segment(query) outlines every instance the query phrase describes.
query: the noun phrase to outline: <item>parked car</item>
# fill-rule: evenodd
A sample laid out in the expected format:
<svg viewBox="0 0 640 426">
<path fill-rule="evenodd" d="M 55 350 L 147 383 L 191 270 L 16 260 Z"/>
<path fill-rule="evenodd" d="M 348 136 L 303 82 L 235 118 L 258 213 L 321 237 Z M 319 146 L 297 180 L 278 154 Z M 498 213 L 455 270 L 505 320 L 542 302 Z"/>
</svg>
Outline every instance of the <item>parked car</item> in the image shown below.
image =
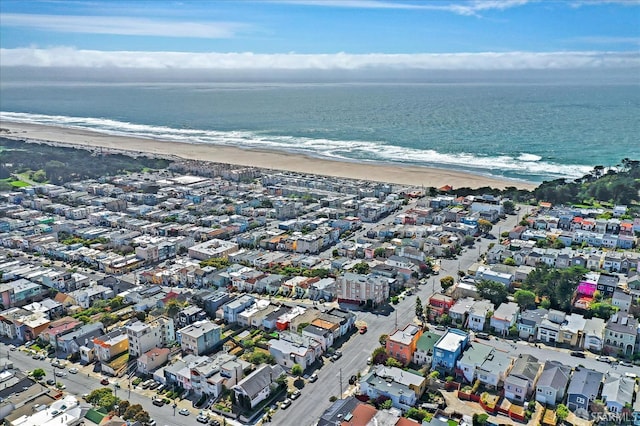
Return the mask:
<svg viewBox="0 0 640 426">
<path fill-rule="evenodd" d="M 480 333 L 476 333 L 475 336 L 480 339 L 486 340 L 490 340 L 490 336 L 488 333 L 484 332 L 478 332 Z"/>
<path fill-rule="evenodd" d="M 221 426 L 220 422 L 216 419 L 211 419 L 209 422 L 209 426 Z"/>
<path fill-rule="evenodd" d="M 159 387 L 162 384 L 156 381 L 154 381 L 149 387 L 149 389 L 155 389 Z"/>
<path fill-rule="evenodd" d="M 622 366 L 631 367 L 633 367 L 633 364 L 631 362 L 627 361 L 623 361 L 625 360 L 621 361 L 618 363 Z"/>
<path fill-rule="evenodd" d="M 52 378 L 46 380 L 46 384 L 50 385 L 54 385 L 55 384 L 55 380 Z"/>
<path fill-rule="evenodd" d="M 371 365 L 372 363 L 372 357 L 368 357 L 367 360 L 367 365 Z"/>
<path fill-rule="evenodd" d="M 155 398 L 152 400 L 152 404 L 156 406 L 161 407 L 164 405 L 164 400 L 161 398 Z"/>
<path fill-rule="evenodd" d="M 16 351 L 16 346 L 12 344 L 9 345 L 9 350 L 12 351 Z"/>
<path fill-rule="evenodd" d="M 103 378 L 100 382 L 100 384 L 105 386 L 109 385 L 109 380 L 107 378 Z"/>
<path fill-rule="evenodd" d="M 309 378 L 309 382 L 313 383 L 314 382 L 318 380 L 318 375 L 315 373 L 313 373 Z"/>
<path fill-rule="evenodd" d="M 56 371 L 55 374 L 56 377 L 65 377 L 66 375 L 67 374 L 63 371 Z"/>
<path fill-rule="evenodd" d="M 146 423 L 145 422 L 145 426 L 156 426 L 157 424 L 157 423 L 154 419 L 150 419 L 150 421 Z"/>
<path fill-rule="evenodd" d="M 183 408 L 179 410 L 179 414 L 184 416 L 188 416 L 190 415 L 190 411 L 188 409 L 184 408 Z"/>
<path fill-rule="evenodd" d="M 357 377 L 356 375 L 352 375 L 349 379 L 349 381 L 348 381 L 350 385 L 354 385 L 357 381 Z"/>
<path fill-rule="evenodd" d="M 297 389 L 293 391 L 290 397 L 291 400 L 294 400 L 300 397 L 301 395 L 301 394 L 300 390 Z"/>
<path fill-rule="evenodd" d="M 598 356 L 596 359 L 601 362 L 611 363 L 611 358 L 607 356 Z"/>
<path fill-rule="evenodd" d="M 368 329 L 367 326 L 364 326 L 360 328 L 359 331 L 360 334 L 364 334 L 366 333 Z"/>
<path fill-rule="evenodd" d="M 67 371 L 70 371 L 68 372 L 72 374 L 76 374 L 78 373 L 78 369 L 74 367 L 71 368 Z"/>
<path fill-rule="evenodd" d="M 289 407 L 290 406 L 292 402 L 291 400 L 287 398 L 280 404 L 281 409 L 285 409 Z"/>
<path fill-rule="evenodd" d="M 196 421 L 200 423 L 207 424 L 209 421 L 208 416 L 206 416 L 201 414 L 196 417 Z"/>
<path fill-rule="evenodd" d="M 576 351 L 571 351 L 570 354 L 572 356 L 581 358 L 585 358 L 585 356 L 584 352 Z"/>
<path fill-rule="evenodd" d="M 331 358 L 334 361 L 336 361 L 341 358 L 342 354 L 340 351 L 336 351 Z"/>
<path fill-rule="evenodd" d="M 166 385 L 165 384 L 161 384 L 157 389 L 157 392 L 159 392 L 163 391 L 166 387 Z"/>
</svg>

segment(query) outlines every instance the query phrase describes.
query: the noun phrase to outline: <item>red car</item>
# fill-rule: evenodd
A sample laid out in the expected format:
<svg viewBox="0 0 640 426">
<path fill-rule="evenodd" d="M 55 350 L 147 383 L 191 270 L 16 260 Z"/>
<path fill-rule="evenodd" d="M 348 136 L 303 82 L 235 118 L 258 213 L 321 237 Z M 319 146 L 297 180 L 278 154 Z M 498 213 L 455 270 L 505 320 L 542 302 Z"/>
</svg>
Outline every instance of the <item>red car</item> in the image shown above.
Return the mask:
<svg viewBox="0 0 640 426">
<path fill-rule="evenodd" d="M 368 327 L 364 326 L 360 328 L 359 331 L 360 334 L 365 334 L 367 332 L 367 328 Z"/>
<path fill-rule="evenodd" d="M 109 380 L 107 378 L 103 378 L 100 382 L 101 385 L 109 385 Z"/>
</svg>

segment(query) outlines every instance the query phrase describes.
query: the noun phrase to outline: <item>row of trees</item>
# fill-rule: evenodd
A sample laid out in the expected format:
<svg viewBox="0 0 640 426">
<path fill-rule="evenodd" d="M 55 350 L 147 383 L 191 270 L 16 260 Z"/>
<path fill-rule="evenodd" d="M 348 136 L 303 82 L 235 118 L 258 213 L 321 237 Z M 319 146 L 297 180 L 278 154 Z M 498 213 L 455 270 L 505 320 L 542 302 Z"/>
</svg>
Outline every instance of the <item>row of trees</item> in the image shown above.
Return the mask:
<svg viewBox="0 0 640 426">
<path fill-rule="evenodd" d="M 86 398 L 87 402 L 104 408 L 110 412 L 114 412 L 125 420 L 137 421 L 145 424 L 151 420 L 149 413 L 139 404 L 132 404 L 127 400 L 121 400 L 116 396 L 115 396 L 110 388 L 103 387 L 92 391 Z"/>
</svg>

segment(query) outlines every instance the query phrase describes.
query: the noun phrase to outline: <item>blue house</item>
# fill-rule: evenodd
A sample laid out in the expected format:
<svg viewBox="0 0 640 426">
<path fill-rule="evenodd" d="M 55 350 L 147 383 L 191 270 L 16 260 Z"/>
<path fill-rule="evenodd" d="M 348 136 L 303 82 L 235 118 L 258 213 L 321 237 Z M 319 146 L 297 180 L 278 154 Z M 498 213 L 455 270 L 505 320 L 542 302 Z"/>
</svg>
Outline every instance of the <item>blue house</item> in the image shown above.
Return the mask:
<svg viewBox="0 0 640 426">
<path fill-rule="evenodd" d="M 576 370 L 573 375 L 567 391 L 567 407 L 579 417 L 587 419 L 589 415 L 589 404 L 598 398 L 604 374 L 597 371 L 584 368 L 580 368 L 580 370 Z"/>
<path fill-rule="evenodd" d="M 436 343 L 434 346 L 432 361 L 432 369 L 441 371 L 452 372 L 457 361 L 460 357 L 462 353 L 469 343 L 469 335 L 464 331 L 457 329 L 449 329 Z"/>
</svg>

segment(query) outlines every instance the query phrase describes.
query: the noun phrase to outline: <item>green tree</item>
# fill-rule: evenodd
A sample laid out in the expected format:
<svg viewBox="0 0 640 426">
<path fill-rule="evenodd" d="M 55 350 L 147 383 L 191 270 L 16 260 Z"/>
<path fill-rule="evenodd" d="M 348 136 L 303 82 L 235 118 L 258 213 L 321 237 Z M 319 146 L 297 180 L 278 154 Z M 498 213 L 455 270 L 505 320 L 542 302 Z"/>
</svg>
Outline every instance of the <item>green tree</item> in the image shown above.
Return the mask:
<svg viewBox="0 0 640 426">
<path fill-rule="evenodd" d="M 535 294 L 531 291 L 520 289 L 515 292 L 514 296 L 515 302 L 519 305 L 521 309 L 526 309 L 535 307 L 535 302 L 536 298 Z"/>
<path fill-rule="evenodd" d="M 175 299 L 171 299 L 166 303 L 165 307 L 165 311 L 166 315 L 172 318 L 175 318 L 178 313 L 183 309 L 183 305 L 179 300 Z"/>
<path fill-rule="evenodd" d="M 454 277 L 450 276 L 446 276 L 442 278 L 441 277 L 440 282 L 443 292 L 445 292 L 451 287 L 454 285 L 455 281 Z"/>
<path fill-rule="evenodd" d="M 473 415 L 472 420 L 472 425 L 475 426 L 481 426 L 486 425 L 489 417 L 486 413 L 483 413 L 479 414 L 477 413 Z"/>
<path fill-rule="evenodd" d="M 379 342 L 382 346 L 386 345 L 386 342 L 389 336 L 387 335 L 389 334 L 383 334 L 379 336 Z"/>
<path fill-rule="evenodd" d="M 415 311 L 416 317 L 417 317 L 421 319 L 423 318 L 424 311 L 423 313 L 423 307 L 421 301 L 419 297 L 416 297 Z"/>
<path fill-rule="evenodd" d="M 512 201 L 508 200 L 505 200 L 502 204 L 504 212 L 507 214 L 513 214 L 515 211 L 515 205 Z"/>
<path fill-rule="evenodd" d="M 361 274 L 368 274 L 370 270 L 370 267 L 368 263 L 364 262 L 361 262 L 354 265 L 353 269 L 356 273 Z"/>
<path fill-rule="evenodd" d="M 481 280 L 476 286 L 477 289 L 481 297 L 489 300 L 497 307 L 502 303 L 507 300 L 508 294 L 507 287 L 503 284 L 495 281 L 487 280 Z"/>
<path fill-rule="evenodd" d="M 109 307 L 113 310 L 117 310 L 121 308 L 124 304 L 124 298 L 121 296 L 117 296 L 115 297 L 109 301 Z"/>
<path fill-rule="evenodd" d="M 135 405 L 130 405 L 125 411 L 123 415 L 124 420 L 129 420 L 134 419 L 135 416 L 139 413 L 145 410 L 144 409 L 140 404 L 133 404 Z"/>
<path fill-rule="evenodd" d="M 563 422 L 568 416 L 569 415 L 569 411 L 567 406 L 563 404 L 559 404 L 556 408 L 556 416 L 559 422 Z"/>
<path fill-rule="evenodd" d="M 384 401 L 380 406 L 381 409 L 388 409 L 392 408 L 393 404 L 391 400 L 392 399 L 388 399 Z"/>
<path fill-rule="evenodd" d="M 493 225 L 490 221 L 483 219 L 479 219 L 477 223 L 478 223 L 478 228 L 483 234 L 487 234 L 488 233 L 492 230 L 493 226 Z"/>
<path fill-rule="evenodd" d="M 41 368 L 38 368 L 33 370 L 32 375 L 35 378 L 33 379 L 39 380 L 46 375 L 45 371 Z"/>
<path fill-rule="evenodd" d="M 303 373 L 303 369 L 301 365 L 296 363 L 292 366 L 291 373 L 296 377 L 300 377 Z"/>
<path fill-rule="evenodd" d="M 516 261 L 511 257 L 506 257 L 503 263 L 508 266 L 516 266 Z"/>
<path fill-rule="evenodd" d="M 604 319 L 606 322 L 618 309 L 618 307 L 614 306 L 609 303 L 605 302 L 597 302 L 591 304 L 588 311 L 594 317 Z"/>
<path fill-rule="evenodd" d="M 150 416 L 148 412 L 143 410 L 135 415 L 133 419 L 133 420 L 138 422 L 142 424 L 147 424 L 151 420 Z"/>
<path fill-rule="evenodd" d="M 388 357 L 385 363 L 386 366 L 389 367 L 393 367 L 402 368 L 403 366 L 403 364 L 396 359 L 392 357 Z"/>
<path fill-rule="evenodd" d="M 386 249 L 383 247 L 379 247 L 374 250 L 374 256 L 378 258 L 383 257 L 385 257 L 386 253 Z"/>
</svg>

